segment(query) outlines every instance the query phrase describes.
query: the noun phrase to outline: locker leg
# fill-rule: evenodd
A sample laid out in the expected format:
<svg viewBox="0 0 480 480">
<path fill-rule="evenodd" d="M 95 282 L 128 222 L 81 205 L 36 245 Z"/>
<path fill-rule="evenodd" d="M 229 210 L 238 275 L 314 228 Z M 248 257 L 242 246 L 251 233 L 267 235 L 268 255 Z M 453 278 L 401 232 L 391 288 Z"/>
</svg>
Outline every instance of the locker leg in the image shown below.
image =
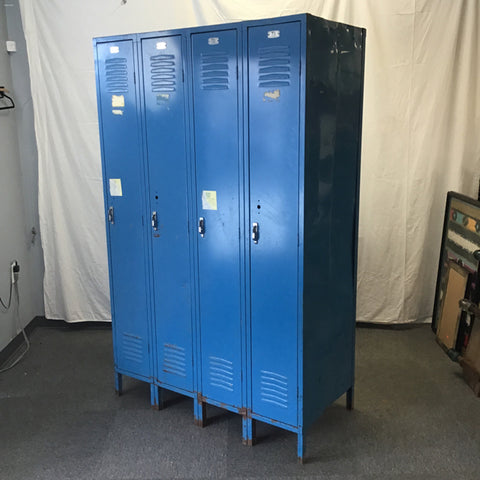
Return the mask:
<svg viewBox="0 0 480 480">
<path fill-rule="evenodd" d="M 118 396 L 120 396 L 122 393 L 122 374 L 115 372 L 114 376 L 115 386 L 115 391 Z"/>
<path fill-rule="evenodd" d="M 159 410 L 163 409 L 165 405 L 164 402 L 164 393 L 162 388 L 154 384 L 150 384 L 151 394 L 151 403 L 152 409 Z"/>
<path fill-rule="evenodd" d="M 195 399 L 194 400 L 194 424 L 203 428 L 206 424 L 206 403 L 204 402 L 199 398 Z"/>
<path fill-rule="evenodd" d="M 256 422 L 254 419 L 244 416 L 242 419 L 242 443 L 248 446 L 252 446 L 255 444 L 256 436 Z"/>
<path fill-rule="evenodd" d="M 304 435 L 303 428 L 299 428 L 297 436 L 297 452 L 298 462 L 301 464 L 305 463 L 304 462 L 305 452 L 305 448 Z"/>
<path fill-rule="evenodd" d="M 347 390 L 346 397 L 346 408 L 349 410 L 353 410 L 354 406 L 354 387 L 352 386 Z"/>
</svg>

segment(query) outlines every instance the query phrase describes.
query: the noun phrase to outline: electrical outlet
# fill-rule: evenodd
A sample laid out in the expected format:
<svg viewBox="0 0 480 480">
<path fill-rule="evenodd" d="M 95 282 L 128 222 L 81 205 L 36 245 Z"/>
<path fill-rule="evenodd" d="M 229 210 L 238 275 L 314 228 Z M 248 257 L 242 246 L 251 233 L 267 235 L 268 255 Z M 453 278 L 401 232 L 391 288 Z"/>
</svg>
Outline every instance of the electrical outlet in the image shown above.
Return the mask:
<svg viewBox="0 0 480 480">
<path fill-rule="evenodd" d="M 16 46 L 16 42 L 14 41 L 6 41 L 6 46 L 7 52 L 12 53 L 16 52 L 17 50 Z"/>
<path fill-rule="evenodd" d="M 20 267 L 16 259 L 11 262 L 11 281 L 12 285 L 16 283 L 18 281 L 19 275 Z"/>
</svg>

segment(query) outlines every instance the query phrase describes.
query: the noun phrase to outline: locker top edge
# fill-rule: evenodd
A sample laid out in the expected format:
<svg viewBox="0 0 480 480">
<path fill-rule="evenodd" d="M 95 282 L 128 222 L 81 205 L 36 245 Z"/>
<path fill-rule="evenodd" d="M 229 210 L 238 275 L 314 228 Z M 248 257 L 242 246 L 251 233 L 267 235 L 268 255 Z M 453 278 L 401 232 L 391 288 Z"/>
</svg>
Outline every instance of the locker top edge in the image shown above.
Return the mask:
<svg viewBox="0 0 480 480">
<path fill-rule="evenodd" d="M 246 28 L 258 25 L 264 25 L 287 22 L 296 21 L 310 22 L 313 21 L 322 21 L 333 26 L 340 25 L 357 29 L 361 29 L 365 36 L 366 29 L 359 27 L 339 22 L 329 20 L 306 13 L 261 19 L 241 21 L 199 26 L 195 26 L 173 29 L 161 30 L 155 31 L 108 36 L 100 36 L 92 38 L 94 46 L 100 43 L 150 37 L 185 34 L 192 33 L 193 29 L 196 33 L 203 32 L 207 32 L 211 30 L 225 29 L 246 27 Z"/>
<path fill-rule="evenodd" d="M 98 44 L 115 41 L 119 41 L 130 40 L 136 39 L 137 34 L 124 34 L 120 35 L 116 35 L 100 37 L 95 37 L 92 39 L 94 48 L 97 44 Z"/>
<path fill-rule="evenodd" d="M 366 28 L 359 26 L 336 21 L 326 19 L 322 17 L 318 17 L 311 14 L 306 14 L 307 24 L 319 22 L 323 22 L 330 27 L 340 27 L 347 28 L 359 31 L 361 31 L 364 37 L 366 34 Z"/>
</svg>

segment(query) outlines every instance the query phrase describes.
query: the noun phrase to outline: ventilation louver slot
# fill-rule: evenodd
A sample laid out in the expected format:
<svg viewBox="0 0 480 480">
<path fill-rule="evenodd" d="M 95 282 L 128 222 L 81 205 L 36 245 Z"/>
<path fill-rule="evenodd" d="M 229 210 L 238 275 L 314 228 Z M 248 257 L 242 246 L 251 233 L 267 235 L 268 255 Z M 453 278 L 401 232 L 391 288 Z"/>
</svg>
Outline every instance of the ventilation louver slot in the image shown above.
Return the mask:
<svg viewBox="0 0 480 480">
<path fill-rule="evenodd" d="M 214 52 L 216 53 L 201 54 L 202 71 L 201 78 L 202 88 L 205 90 L 227 90 L 229 87 L 229 71 L 228 56 L 226 52 Z"/>
<path fill-rule="evenodd" d="M 259 87 L 282 87 L 290 85 L 290 50 L 288 46 L 275 46 L 273 47 L 266 47 L 260 48 L 258 52 L 259 56 L 259 74 L 258 78 L 259 82 Z"/>
<path fill-rule="evenodd" d="M 232 362 L 222 358 L 211 356 L 209 358 L 209 372 L 210 384 L 215 387 L 218 387 L 231 392 L 233 391 L 233 366 Z"/>
<path fill-rule="evenodd" d="M 164 344 L 163 371 L 167 373 L 178 375 L 186 378 L 186 370 L 185 349 L 179 346 L 175 345 L 168 344 Z"/>
<path fill-rule="evenodd" d="M 108 92 L 116 94 L 124 93 L 128 93 L 128 78 L 127 59 L 119 57 L 119 58 L 106 59 L 105 63 L 105 67 L 106 87 Z"/>
<path fill-rule="evenodd" d="M 175 56 L 171 54 L 161 54 L 150 57 L 151 75 L 151 84 L 152 92 L 165 92 L 163 93 L 174 92 L 176 89 L 176 73 Z"/>
<path fill-rule="evenodd" d="M 262 401 L 273 404 L 280 407 L 287 408 L 288 404 L 288 388 L 287 377 L 273 372 L 261 370 L 261 397 Z"/>
<path fill-rule="evenodd" d="M 142 363 L 143 357 L 143 346 L 141 337 L 126 333 L 123 333 L 122 340 L 122 347 L 123 355 L 124 359 L 134 362 L 138 363 Z"/>
</svg>

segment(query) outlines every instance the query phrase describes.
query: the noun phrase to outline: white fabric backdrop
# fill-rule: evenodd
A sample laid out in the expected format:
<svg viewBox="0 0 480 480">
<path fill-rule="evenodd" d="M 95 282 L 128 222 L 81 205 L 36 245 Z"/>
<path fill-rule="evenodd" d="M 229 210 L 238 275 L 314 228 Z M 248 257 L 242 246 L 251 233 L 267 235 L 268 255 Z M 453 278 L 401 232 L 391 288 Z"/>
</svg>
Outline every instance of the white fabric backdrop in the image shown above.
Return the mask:
<svg viewBox="0 0 480 480">
<path fill-rule="evenodd" d="M 357 320 L 390 323 L 428 320 L 431 315 L 446 191 L 452 190 L 476 196 L 480 164 L 480 2 L 473 0 L 179 0 L 174 1 L 122 0 L 20 0 L 28 49 L 39 156 L 39 211 L 45 261 L 45 304 L 47 317 L 71 321 L 110 319 L 106 248 L 101 179 L 101 165 L 97 122 L 92 37 L 135 32 L 157 30 L 308 12 L 330 19 L 367 27 L 367 37 L 361 189 Z"/>
</svg>

